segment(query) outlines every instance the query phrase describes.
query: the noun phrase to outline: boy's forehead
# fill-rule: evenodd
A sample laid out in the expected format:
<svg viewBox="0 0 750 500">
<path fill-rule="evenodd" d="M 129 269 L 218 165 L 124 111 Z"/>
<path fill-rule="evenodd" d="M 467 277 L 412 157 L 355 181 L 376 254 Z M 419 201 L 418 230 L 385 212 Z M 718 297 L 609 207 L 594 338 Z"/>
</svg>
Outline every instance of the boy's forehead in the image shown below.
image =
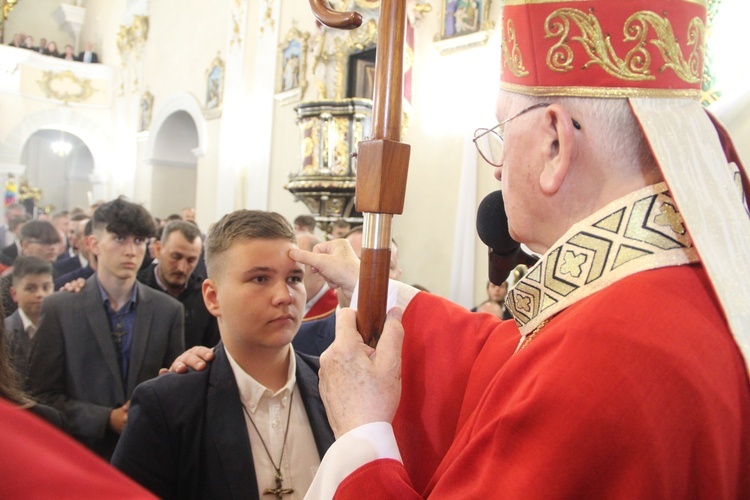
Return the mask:
<svg viewBox="0 0 750 500">
<path fill-rule="evenodd" d="M 298 248 L 297 244 L 285 239 L 249 239 L 242 242 L 229 248 L 230 252 L 243 259 L 245 264 L 251 265 L 253 267 L 274 267 L 279 265 L 279 261 L 285 264 L 296 264 L 296 261 L 290 258 L 288 254 L 289 250 Z"/>
<path fill-rule="evenodd" d="M 52 282 L 53 278 L 51 273 L 42 273 L 40 274 L 27 274 L 21 278 L 20 282 L 22 283 L 37 282 L 35 283 L 46 282 Z"/>
</svg>

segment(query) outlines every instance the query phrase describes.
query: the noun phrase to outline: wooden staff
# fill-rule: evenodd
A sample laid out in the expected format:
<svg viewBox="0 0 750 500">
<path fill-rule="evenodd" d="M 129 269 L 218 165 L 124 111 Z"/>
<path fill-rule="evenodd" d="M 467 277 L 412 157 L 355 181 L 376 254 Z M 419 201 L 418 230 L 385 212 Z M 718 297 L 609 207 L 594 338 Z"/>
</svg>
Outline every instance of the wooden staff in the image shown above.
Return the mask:
<svg viewBox="0 0 750 500">
<path fill-rule="evenodd" d="M 401 130 L 403 69 L 403 50 L 405 33 L 406 13 L 404 0 L 382 0 L 378 30 L 378 43 L 375 68 L 372 131 L 371 139 L 358 143 L 356 195 L 356 209 L 364 214 L 364 220 L 357 319 L 358 328 L 365 342 L 374 347 L 382 331 L 385 319 L 390 260 L 391 226 L 393 215 L 403 213 L 410 149 L 410 145 L 399 143 Z M 317 19 L 327 26 L 344 29 L 353 29 L 361 26 L 362 16 L 355 12 L 335 12 L 327 4 L 327 0 L 310 0 L 310 4 Z"/>
</svg>

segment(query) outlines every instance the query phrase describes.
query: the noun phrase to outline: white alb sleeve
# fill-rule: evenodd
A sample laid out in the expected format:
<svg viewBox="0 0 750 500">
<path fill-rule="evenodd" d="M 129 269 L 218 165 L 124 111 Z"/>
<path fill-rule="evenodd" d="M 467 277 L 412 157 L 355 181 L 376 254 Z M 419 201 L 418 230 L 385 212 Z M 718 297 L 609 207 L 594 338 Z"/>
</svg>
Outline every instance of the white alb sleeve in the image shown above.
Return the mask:
<svg viewBox="0 0 750 500">
<path fill-rule="evenodd" d="M 305 500 L 323 500 L 332 499 L 340 483 L 358 468 L 372 461 L 380 459 L 394 459 L 402 462 L 391 424 L 387 422 L 375 422 L 362 425 L 349 431 L 336 440 L 326 453 L 308 491 L 305 496 Z"/>
</svg>

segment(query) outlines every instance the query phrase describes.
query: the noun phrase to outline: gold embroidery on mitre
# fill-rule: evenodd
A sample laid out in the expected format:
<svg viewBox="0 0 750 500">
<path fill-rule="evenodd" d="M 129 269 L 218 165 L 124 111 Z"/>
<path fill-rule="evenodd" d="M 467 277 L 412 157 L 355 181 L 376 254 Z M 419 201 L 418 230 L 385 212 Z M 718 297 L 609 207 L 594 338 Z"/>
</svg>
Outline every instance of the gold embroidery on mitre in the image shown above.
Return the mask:
<svg viewBox="0 0 750 500">
<path fill-rule="evenodd" d="M 651 54 L 647 48 L 647 43 L 654 45 L 660 52 L 665 62 L 657 71 L 661 72 L 671 68 L 681 80 L 694 85 L 700 82 L 703 68 L 703 46 L 705 38 L 705 24 L 697 17 L 691 20 L 688 27 L 687 45 L 694 48 L 687 61 L 683 57 L 682 51 L 674 35 L 671 24 L 666 18 L 649 11 L 640 11 L 630 16 L 623 26 L 624 42 L 635 42 L 635 46 L 629 50 L 624 59 L 617 55 L 611 43 L 610 36 L 603 33 L 600 23 L 594 14 L 571 8 L 563 8 L 554 11 L 545 20 L 545 38 L 560 38 L 548 51 L 546 61 L 547 65 L 551 70 L 562 73 L 573 70 L 574 54 L 569 42 L 580 42 L 590 59 L 581 67 L 585 69 L 592 65 L 598 65 L 609 74 L 620 79 L 630 81 L 641 81 L 654 80 Z M 580 32 L 580 36 L 571 36 L 571 22 L 577 26 Z M 651 39 L 649 28 L 653 28 L 655 38 Z"/>
<path fill-rule="evenodd" d="M 613 203 L 574 226 L 548 251 L 508 293 L 506 304 L 524 335 L 532 331 L 542 322 L 576 302 L 628 276 L 646 270 L 698 262 L 698 255 L 665 183 L 661 183 L 637 191 Z"/>
<path fill-rule="evenodd" d="M 512 20 L 508 20 L 506 27 L 507 35 L 503 36 L 502 46 L 503 60 L 503 65 L 508 67 L 508 68 L 513 75 L 517 77 L 523 77 L 529 74 L 524 65 L 522 55 L 517 43 L 514 25 Z"/>
</svg>

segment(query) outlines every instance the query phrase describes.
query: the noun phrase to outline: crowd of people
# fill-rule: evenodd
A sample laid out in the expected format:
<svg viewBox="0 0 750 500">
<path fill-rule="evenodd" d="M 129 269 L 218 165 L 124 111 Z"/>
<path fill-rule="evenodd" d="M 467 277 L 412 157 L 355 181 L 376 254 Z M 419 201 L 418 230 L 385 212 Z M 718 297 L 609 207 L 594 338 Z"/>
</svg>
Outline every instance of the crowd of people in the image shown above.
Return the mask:
<svg viewBox="0 0 750 500">
<path fill-rule="evenodd" d="M 87 63 L 99 63 L 98 53 L 94 52 L 92 42 L 87 42 L 84 46 L 84 50 L 75 53 L 74 47 L 70 44 L 66 44 L 60 49 L 55 41 L 49 41 L 45 38 L 40 38 L 38 44 L 35 44 L 34 37 L 23 33 L 16 33 L 8 44 L 10 46 L 31 50 L 40 54 L 59 58 L 72 61 L 77 61 Z"/>
<path fill-rule="evenodd" d="M 313 216 L 300 216 L 292 223 L 275 213 L 241 210 L 225 216 L 204 235 L 195 222 L 195 209 L 187 208 L 162 220 L 151 216 L 144 207 L 119 198 L 84 210 L 78 208 L 31 219 L 22 204 L 12 203 L 5 207 L 6 224 L 1 228 L 3 272 L 0 289 L 6 313 L 0 353 L 0 394 L 16 405 L 39 416 L 161 497 L 226 496 L 237 487 L 251 498 L 268 490 L 295 489 L 300 499 L 313 480 L 314 472 L 334 438 L 317 390 L 318 357 L 334 339 L 336 307 L 349 304 L 348 297 L 339 296 L 320 275 L 286 256 L 291 248 L 313 249 L 319 242 Z M 173 467 L 199 451 L 187 448 L 216 439 L 228 439 L 226 449 L 216 451 L 216 461 L 251 456 L 256 475 L 239 478 L 217 468 Z M 156 377 L 187 349 L 202 347 L 217 357 L 200 377 Z M 353 248 L 361 249 L 362 227 L 334 232 L 345 225 L 339 220 L 324 239 L 345 238 Z M 155 439 L 184 439 L 190 436 L 179 455 L 154 454 Z M 292 447 L 284 460 L 275 461 L 279 447 L 279 411 L 289 412 L 281 449 L 288 438 Z M 168 421 L 180 412 L 183 428 L 155 429 L 152 411 L 164 411 Z M 249 438 L 245 443 L 224 432 L 227 428 L 242 433 L 244 425 Z M 201 432 L 204 418 L 223 432 Z M 217 379 L 229 388 L 206 391 Z M 392 268 L 400 273 L 394 244 Z M 238 402 L 254 401 L 238 413 Z M 267 445 L 271 451 L 267 458 L 258 452 Z M 292 470 L 291 464 L 305 463 L 303 470 Z M 194 402 L 190 410 L 183 405 L 186 398 Z M 218 415 L 206 409 L 225 407 Z M 156 446 L 166 454 L 173 448 Z M 278 474 L 287 482 L 275 482 Z"/>
</svg>

